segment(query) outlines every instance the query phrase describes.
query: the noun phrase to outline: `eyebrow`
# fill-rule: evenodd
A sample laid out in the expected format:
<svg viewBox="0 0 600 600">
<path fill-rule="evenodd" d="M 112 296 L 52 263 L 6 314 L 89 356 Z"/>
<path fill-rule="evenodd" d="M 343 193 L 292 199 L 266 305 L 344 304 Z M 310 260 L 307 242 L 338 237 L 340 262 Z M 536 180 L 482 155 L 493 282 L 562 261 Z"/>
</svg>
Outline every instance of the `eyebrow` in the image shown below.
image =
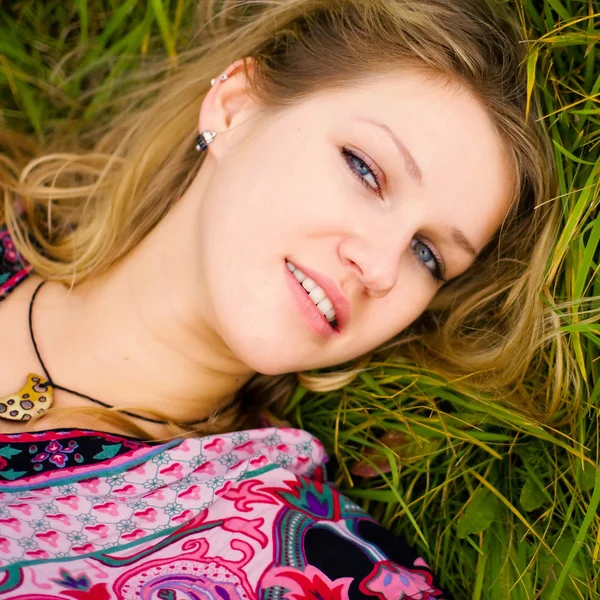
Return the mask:
<svg viewBox="0 0 600 600">
<path fill-rule="evenodd" d="M 388 134 L 403 157 L 406 171 L 409 176 L 420 186 L 423 181 L 423 174 L 418 164 L 408 149 L 397 136 L 389 126 L 385 124 L 366 117 L 358 116 L 358 120 L 371 124 L 383 130 Z M 477 253 L 477 251 L 461 230 L 455 227 L 450 227 L 451 237 L 455 244 L 474 257 Z"/>
<path fill-rule="evenodd" d="M 473 245 L 469 241 L 461 230 L 455 227 L 451 227 L 450 229 L 453 241 L 460 247 L 472 256 L 476 256 L 477 252 Z"/>
<path fill-rule="evenodd" d="M 388 125 L 370 119 L 365 117 L 357 117 L 358 120 L 371 124 L 385 131 L 389 135 L 396 147 L 403 157 L 406 171 L 409 176 L 419 185 L 421 185 L 423 180 L 423 174 L 418 164 L 408 149 L 397 136 Z"/>
</svg>

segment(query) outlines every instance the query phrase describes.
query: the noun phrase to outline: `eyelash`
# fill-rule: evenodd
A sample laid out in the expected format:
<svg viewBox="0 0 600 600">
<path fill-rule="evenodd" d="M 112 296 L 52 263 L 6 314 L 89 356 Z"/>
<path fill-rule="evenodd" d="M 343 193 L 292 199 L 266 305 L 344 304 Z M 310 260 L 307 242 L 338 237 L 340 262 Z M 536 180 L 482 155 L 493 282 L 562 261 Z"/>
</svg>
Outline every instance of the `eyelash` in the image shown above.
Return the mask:
<svg viewBox="0 0 600 600">
<path fill-rule="evenodd" d="M 417 259 L 417 261 L 422 267 L 428 271 L 435 280 L 444 283 L 448 282 L 444 275 L 445 271 L 445 264 L 439 255 L 428 245 L 424 242 L 420 240 L 416 240 L 418 244 L 421 244 L 426 247 L 433 257 L 435 262 L 436 266 L 434 270 L 429 269 L 424 262 Z"/>
<path fill-rule="evenodd" d="M 376 193 L 380 197 L 382 197 L 382 190 L 379 178 L 375 171 L 375 167 L 365 158 L 359 156 L 344 145 L 341 149 L 341 153 L 351 172 L 359 182 L 371 191 Z M 445 264 L 441 258 L 431 247 L 419 239 L 418 243 L 422 244 L 427 248 L 434 258 L 436 265 L 435 270 L 429 269 L 423 261 L 417 260 L 430 274 L 435 280 L 444 283 L 447 281 L 444 276 Z M 364 164 L 369 171 L 377 185 L 377 189 L 373 188 L 358 171 L 351 161 L 356 160 Z"/>
<path fill-rule="evenodd" d="M 348 165 L 353 175 L 369 190 L 376 193 L 381 197 L 382 193 L 382 190 L 379 178 L 376 173 L 375 166 L 366 159 L 359 156 L 347 147 L 342 147 L 341 152 L 344 159 Z M 352 163 L 353 158 L 363 163 L 368 169 L 373 177 L 377 185 L 377 189 L 375 189 L 361 176 Z"/>
</svg>

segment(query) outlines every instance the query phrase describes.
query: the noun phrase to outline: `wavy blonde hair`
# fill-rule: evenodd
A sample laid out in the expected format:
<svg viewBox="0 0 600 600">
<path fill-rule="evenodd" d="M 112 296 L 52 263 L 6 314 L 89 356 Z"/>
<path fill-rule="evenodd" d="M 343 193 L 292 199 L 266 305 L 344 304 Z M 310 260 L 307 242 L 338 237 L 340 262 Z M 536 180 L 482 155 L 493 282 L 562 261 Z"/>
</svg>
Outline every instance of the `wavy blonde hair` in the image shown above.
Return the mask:
<svg viewBox="0 0 600 600">
<path fill-rule="evenodd" d="M 553 364 L 538 365 L 541 347 L 550 342 L 560 345 L 552 318 L 552 297 L 545 281 L 545 266 L 554 241 L 559 205 L 549 201 L 554 190 L 553 167 L 548 141 L 535 124 L 535 106 L 530 107 L 523 67 L 524 47 L 514 20 L 499 3 L 482 0 L 207 0 L 199 2 L 199 26 L 193 49 L 181 55 L 178 66 L 168 65 L 145 78 L 139 76 L 136 89 L 127 96 L 128 110 L 113 120 L 89 150 L 39 154 L 23 140 L 0 133 L 5 153 L 0 159 L 0 181 L 3 191 L 0 221 L 5 221 L 19 251 L 42 277 L 73 286 L 106 270 L 136 246 L 156 226 L 183 193 L 204 161 L 193 149 L 198 114 L 211 79 L 238 58 L 253 57 L 253 71 L 244 64 L 251 94 L 268 109 L 281 110 L 319 92 L 376 74 L 411 68 L 463 84 L 482 102 L 509 149 L 515 176 L 514 203 L 501 229 L 467 272 L 443 287 L 421 319 L 375 352 L 384 357 L 401 355 L 452 378 L 469 377 L 469 385 L 490 391 L 527 411 L 549 416 L 556 412 L 569 375 L 568 357 L 558 349 Z M 270 376 L 257 374 L 241 391 L 243 411 L 191 432 L 195 434 L 238 427 L 249 422 L 250 407 L 284 403 L 298 383 L 297 375 Z M 326 391 L 345 385 L 367 364 L 371 355 L 359 357 L 357 366 L 335 371 L 298 374 L 300 383 L 314 391 Z M 543 370 L 545 384 L 534 391 L 523 390 L 523 382 L 532 365 Z M 93 408 L 140 436 L 145 432 L 121 414 Z M 21 196 L 25 211 L 21 219 L 15 210 L 15 196 Z"/>
</svg>

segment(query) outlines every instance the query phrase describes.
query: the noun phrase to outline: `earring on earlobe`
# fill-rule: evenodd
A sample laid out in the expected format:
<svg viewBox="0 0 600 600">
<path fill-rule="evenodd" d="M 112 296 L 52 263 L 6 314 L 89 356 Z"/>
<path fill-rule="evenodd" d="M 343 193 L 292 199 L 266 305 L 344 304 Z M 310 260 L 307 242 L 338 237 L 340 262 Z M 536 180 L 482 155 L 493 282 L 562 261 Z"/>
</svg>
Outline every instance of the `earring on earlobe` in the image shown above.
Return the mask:
<svg viewBox="0 0 600 600">
<path fill-rule="evenodd" d="M 213 140 L 216 135 L 216 132 L 204 131 L 196 137 L 196 150 L 200 152 L 207 150 L 208 146 Z"/>
</svg>

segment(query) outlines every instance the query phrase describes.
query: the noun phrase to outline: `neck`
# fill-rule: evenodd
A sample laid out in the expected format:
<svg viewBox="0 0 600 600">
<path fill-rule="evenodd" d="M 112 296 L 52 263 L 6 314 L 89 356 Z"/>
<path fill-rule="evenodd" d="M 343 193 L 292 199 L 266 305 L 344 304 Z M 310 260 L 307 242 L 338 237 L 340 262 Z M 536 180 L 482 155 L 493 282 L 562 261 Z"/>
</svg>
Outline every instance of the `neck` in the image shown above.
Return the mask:
<svg viewBox="0 0 600 600">
<path fill-rule="evenodd" d="M 173 242 L 179 237 L 173 233 L 186 222 L 185 207 L 176 206 L 143 241 L 123 259 L 102 275 L 88 279 L 71 289 L 61 283 L 47 282 L 37 295 L 33 309 L 33 326 L 38 349 L 50 376 L 55 383 L 106 403 L 148 417 L 183 422 L 196 421 L 207 417 L 230 402 L 238 391 L 255 373 L 240 362 L 210 325 L 210 316 L 200 302 L 189 302 L 198 298 L 197 289 L 200 283 L 189 271 L 190 263 L 183 260 L 186 248 L 178 248 Z M 79 405 L 96 406 L 88 400 L 70 398 Z M 149 408 L 162 412 L 163 418 L 143 411 Z M 146 429 L 151 429 L 144 421 L 135 421 Z"/>
</svg>

